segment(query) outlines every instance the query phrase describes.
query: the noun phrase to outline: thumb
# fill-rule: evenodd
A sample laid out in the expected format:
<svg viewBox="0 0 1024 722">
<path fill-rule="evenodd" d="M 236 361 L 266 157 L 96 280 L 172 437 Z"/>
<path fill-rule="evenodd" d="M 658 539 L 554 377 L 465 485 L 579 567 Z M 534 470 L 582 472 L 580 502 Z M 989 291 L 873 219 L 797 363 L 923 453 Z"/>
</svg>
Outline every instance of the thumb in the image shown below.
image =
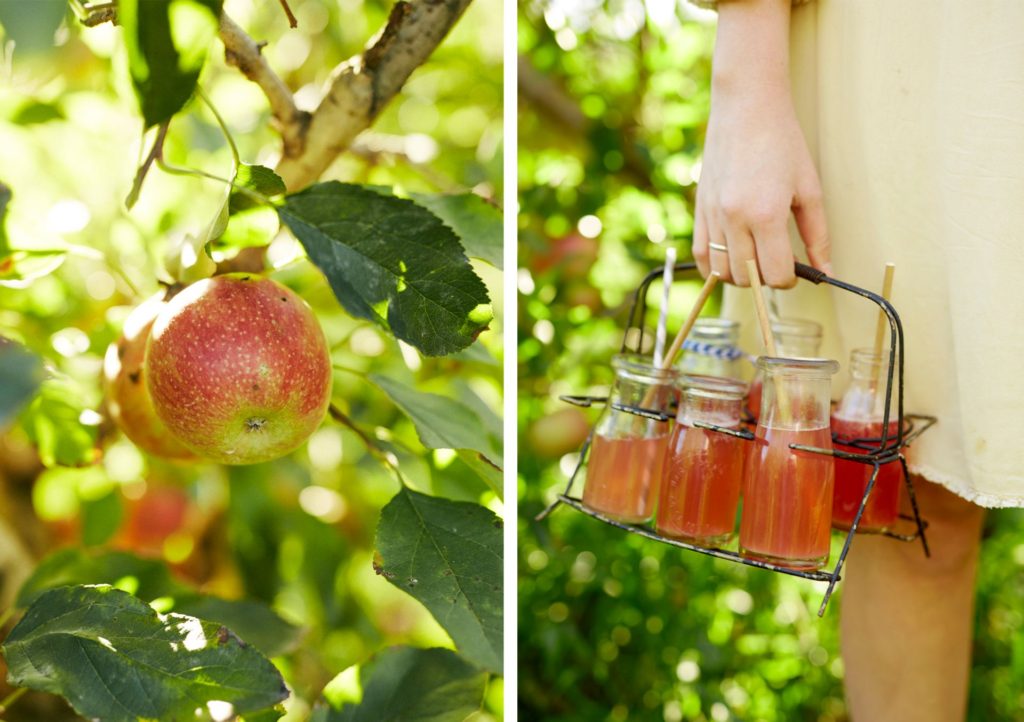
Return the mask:
<svg viewBox="0 0 1024 722">
<path fill-rule="evenodd" d="M 830 275 L 832 274 L 831 263 L 830 242 L 823 203 L 819 192 L 811 195 L 797 197 L 793 207 L 793 212 L 797 227 L 806 249 L 808 258 L 812 266 Z"/>
</svg>

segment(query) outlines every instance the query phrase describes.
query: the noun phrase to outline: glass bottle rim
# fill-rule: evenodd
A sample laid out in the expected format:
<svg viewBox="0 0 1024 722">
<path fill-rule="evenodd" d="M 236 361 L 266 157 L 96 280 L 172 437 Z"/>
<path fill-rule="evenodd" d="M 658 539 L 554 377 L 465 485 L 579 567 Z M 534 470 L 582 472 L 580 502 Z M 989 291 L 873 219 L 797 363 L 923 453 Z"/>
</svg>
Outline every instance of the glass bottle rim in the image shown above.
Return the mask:
<svg viewBox="0 0 1024 722">
<path fill-rule="evenodd" d="M 721 329 L 733 329 L 739 327 L 739 322 L 735 320 L 720 317 L 710 316 L 699 316 L 695 322 L 695 327 Z"/>
<path fill-rule="evenodd" d="M 868 365 L 872 367 L 887 367 L 889 362 L 890 353 L 890 349 L 886 348 L 882 349 L 879 353 L 875 353 L 873 348 L 862 347 L 853 349 L 850 355 L 851 365 L 855 363 L 863 365 Z"/>
<path fill-rule="evenodd" d="M 612 358 L 611 364 L 617 375 L 621 374 L 638 381 L 650 383 L 673 383 L 680 374 L 679 369 L 669 368 L 661 368 L 653 365 L 653 359 L 649 356 L 637 353 L 615 354 Z"/>
<path fill-rule="evenodd" d="M 771 328 L 774 334 L 795 337 L 811 339 L 811 338 L 820 339 L 823 333 L 822 325 L 820 323 L 806 319 L 785 317 L 771 321 Z"/>
<path fill-rule="evenodd" d="M 791 358 L 760 356 L 757 360 L 757 368 L 764 372 L 777 374 L 781 373 L 793 375 L 831 375 L 839 371 L 839 363 L 833 359 L 819 358 Z"/>
<path fill-rule="evenodd" d="M 747 394 L 747 385 L 739 380 L 729 378 L 695 374 L 683 374 L 680 378 L 678 384 L 684 394 L 704 398 L 727 400 L 740 400 Z"/>
</svg>

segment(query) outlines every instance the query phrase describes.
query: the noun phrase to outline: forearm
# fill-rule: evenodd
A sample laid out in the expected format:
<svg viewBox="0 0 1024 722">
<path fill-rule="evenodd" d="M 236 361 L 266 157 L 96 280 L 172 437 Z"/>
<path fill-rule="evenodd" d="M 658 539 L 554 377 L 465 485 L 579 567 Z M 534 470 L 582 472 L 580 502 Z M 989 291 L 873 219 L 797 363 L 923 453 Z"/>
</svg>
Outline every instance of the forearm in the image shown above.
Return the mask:
<svg viewBox="0 0 1024 722">
<path fill-rule="evenodd" d="M 756 259 L 762 278 L 770 285 L 789 288 L 795 281 L 787 221 L 794 216 L 810 260 L 816 268 L 829 272 L 828 239 L 819 179 L 794 110 L 789 78 L 789 42 L 790 0 L 731 0 L 718 4 L 719 24 L 713 63 L 711 106 L 696 202 L 693 253 L 703 275 L 716 270 L 724 280 L 747 284 L 746 260 Z"/>
<path fill-rule="evenodd" d="M 789 42 L 790 0 L 732 0 L 718 4 L 719 17 L 713 63 L 712 96 L 729 97 L 742 93 L 754 93 L 758 95 L 782 93 L 789 98 Z"/>
</svg>

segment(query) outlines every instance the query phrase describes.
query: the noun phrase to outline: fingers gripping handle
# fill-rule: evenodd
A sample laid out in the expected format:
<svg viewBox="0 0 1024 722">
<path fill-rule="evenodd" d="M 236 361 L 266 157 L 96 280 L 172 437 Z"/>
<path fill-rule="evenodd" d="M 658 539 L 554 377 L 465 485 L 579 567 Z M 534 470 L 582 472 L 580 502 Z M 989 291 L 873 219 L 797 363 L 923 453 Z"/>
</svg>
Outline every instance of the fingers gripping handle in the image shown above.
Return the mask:
<svg viewBox="0 0 1024 722">
<path fill-rule="evenodd" d="M 810 281 L 816 284 L 819 284 L 826 281 L 828 277 L 827 274 L 808 265 L 797 262 L 795 264 L 795 274 L 799 277 Z"/>
</svg>

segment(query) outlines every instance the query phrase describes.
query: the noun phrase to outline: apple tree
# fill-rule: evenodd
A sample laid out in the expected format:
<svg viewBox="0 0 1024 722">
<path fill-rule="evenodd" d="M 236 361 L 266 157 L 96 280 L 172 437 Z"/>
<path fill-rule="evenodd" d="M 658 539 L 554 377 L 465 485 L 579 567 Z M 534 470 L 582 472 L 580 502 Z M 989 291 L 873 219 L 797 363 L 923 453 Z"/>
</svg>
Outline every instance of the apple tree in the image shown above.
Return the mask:
<svg viewBox="0 0 1024 722">
<path fill-rule="evenodd" d="M 0 0 L 0 503 L 0 718 L 7 720 L 477 720 L 501 719 L 502 632 L 501 215 L 501 14 L 498 0 Z"/>
</svg>

